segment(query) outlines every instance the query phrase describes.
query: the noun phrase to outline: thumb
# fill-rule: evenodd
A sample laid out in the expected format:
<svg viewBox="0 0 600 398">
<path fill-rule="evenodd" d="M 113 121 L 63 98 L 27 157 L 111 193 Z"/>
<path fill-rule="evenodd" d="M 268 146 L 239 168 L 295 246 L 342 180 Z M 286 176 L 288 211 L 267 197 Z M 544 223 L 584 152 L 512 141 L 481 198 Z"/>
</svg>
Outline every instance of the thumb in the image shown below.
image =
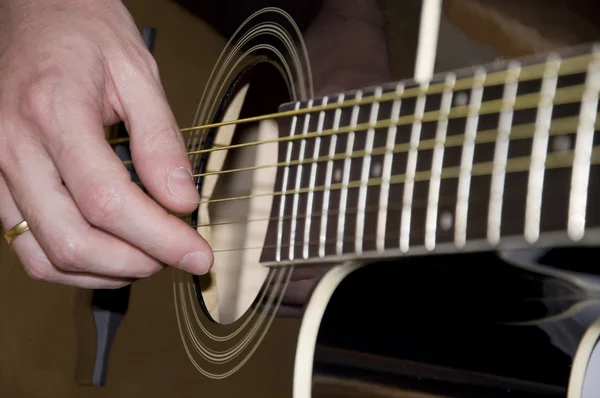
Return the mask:
<svg viewBox="0 0 600 398">
<path fill-rule="evenodd" d="M 169 105 L 158 75 L 158 71 L 154 59 L 149 55 L 148 65 L 142 65 L 136 68 L 130 66 L 126 73 L 117 73 L 113 79 L 119 100 L 123 119 L 129 132 L 132 158 L 137 173 L 145 187 L 158 202 L 169 210 L 179 213 L 190 213 L 198 206 L 199 195 L 192 178 L 191 165 L 183 138 Z"/>
</svg>

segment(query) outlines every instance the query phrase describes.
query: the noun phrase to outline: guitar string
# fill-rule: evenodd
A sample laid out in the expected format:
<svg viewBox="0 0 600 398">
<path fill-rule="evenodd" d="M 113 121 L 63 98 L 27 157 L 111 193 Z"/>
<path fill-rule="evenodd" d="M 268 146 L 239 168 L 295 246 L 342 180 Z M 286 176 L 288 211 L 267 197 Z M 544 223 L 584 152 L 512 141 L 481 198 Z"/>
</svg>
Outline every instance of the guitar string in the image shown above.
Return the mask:
<svg viewBox="0 0 600 398">
<path fill-rule="evenodd" d="M 345 153 L 338 153 L 334 157 L 322 156 L 316 159 L 295 160 L 289 163 L 283 162 L 274 164 L 254 166 L 250 167 L 198 174 L 192 177 L 201 177 L 236 172 L 249 171 L 271 167 L 293 166 L 306 163 L 321 162 L 329 160 L 342 160 L 348 157 Z M 567 117 L 554 120 L 549 130 L 549 136 L 565 134 L 575 134 L 572 125 L 577 122 L 578 117 Z M 510 141 L 515 141 L 521 139 L 533 138 L 531 132 L 535 127 L 535 123 L 529 123 L 512 127 Z M 474 144 L 489 143 L 495 142 L 497 129 L 480 130 Z M 277 220 L 278 216 L 264 219 L 254 219 L 241 221 L 221 223 L 202 224 L 196 227 L 208 227 L 222 225 Z M 445 148 L 462 145 L 462 141 L 463 135 L 448 136 L 445 144 Z M 436 143 L 435 139 L 431 139 L 421 141 L 417 149 L 420 150 L 432 149 Z M 391 153 L 406 153 L 410 146 L 409 144 L 397 144 Z M 371 156 L 382 155 L 386 153 L 386 148 L 382 147 L 372 149 Z M 359 158 L 364 156 L 365 151 L 356 151 L 349 156 L 350 158 Z M 595 129 L 600 129 L 600 118 L 596 115 Z M 173 214 L 176 216 L 183 219 L 189 218 L 189 216 Z"/>
<path fill-rule="evenodd" d="M 331 184 L 328 189 L 325 185 L 309 188 L 293 189 L 269 193 L 203 200 L 199 201 L 199 205 L 206 204 L 238 200 L 245 200 L 262 197 L 273 197 L 298 193 L 317 192 L 327 190 L 339 190 L 343 188 L 359 188 L 364 185 L 369 186 L 377 186 L 382 184 L 382 177 L 376 177 L 366 181 L 354 180 L 346 184 L 339 183 Z M 559 152 L 553 152 L 548 154 L 545 168 L 548 169 L 568 167 L 572 166 L 574 155 L 574 150 Z M 506 165 L 506 172 L 528 171 L 530 166 L 531 156 L 523 156 L 509 159 Z M 494 165 L 493 161 L 483 162 L 473 164 L 471 176 L 487 175 L 491 175 Z M 444 179 L 459 177 L 461 170 L 460 166 L 443 168 L 440 178 Z M 416 173 L 414 177 L 414 181 L 427 181 L 431 176 L 431 170 L 424 170 Z M 389 184 L 395 184 L 404 183 L 406 180 L 406 174 L 390 175 Z M 596 146 L 592 148 L 590 159 L 593 164 L 600 162 L 600 146 Z"/>
<path fill-rule="evenodd" d="M 353 132 L 362 132 L 372 129 L 381 129 L 396 126 L 409 125 L 415 122 L 418 118 L 413 115 L 407 115 L 399 118 L 395 121 L 388 119 L 377 122 L 375 124 L 367 123 L 362 123 L 355 126 L 346 126 L 336 129 L 327 129 L 320 132 L 316 131 L 301 135 L 288 136 L 280 137 L 275 139 L 236 144 L 234 145 L 218 146 L 211 148 L 188 152 L 188 156 L 217 151 L 243 148 L 251 146 L 289 141 L 293 141 L 348 133 Z M 584 85 L 578 85 L 557 90 L 554 101 L 555 105 L 580 102 L 585 89 Z M 449 118 L 457 118 L 467 116 L 469 110 L 469 106 L 452 107 L 449 113 L 445 114 L 440 111 L 432 111 L 424 113 L 422 118 L 419 119 L 420 122 L 434 122 L 439 120 L 443 116 Z M 539 103 L 541 93 L 536 93 L 518 96 L 513 106 L 513 110 L 519 110 L 534 109 Z M 503 104 L 503 100 L 484 101 L 480 109 L 479 115 L 499 113 L 502 109 Z M 130 159 L 122 163 L 128 165 L 133 163 Z M 203 175 L 197 174 L 192 177 L 199 177 Z"/>
<path fill-rule="evenodd" d="M 394 91 L 383 94 L 377 98 L 373 95 L 357 99 L 346 100 L 340 103 L 333 103 L 294 110 L 279 112 L 241 119 L 181 128 L 181 133 L 233 125 L 287 117 L 338 109 L 355 106 L 367 105 L 377 102 L 386 102 L 401 99 L 411 99 L 423 95 L 429 95 L 441 93 L 448 87 L 446 82 L 430 84 L 428 89 L 423 90 L 420 86 L 410 88 L 399 94 Z M 562 63 L 558 73 L 560 77 L 587 72 L 587 63 L 595 59 L 595 53 L 565 59 Z M 522 67 L 518 83 L 542 78 L 546 67 L 546 63 Z M 487 87 L 505 84 L 505 79 L 508 75 L 509 70 L 490 73 L 487 77 L 483 87 Z M 452 90 L 457 91 L 471 88 L 476 78 L 472 76 L 457 80 Z M 117 139 L 107 140 L 110 145 L 129 142 L 129 138 L 125 137 Z"/>
<path fill-rule="evenodd" d="M 205 227 L 211 227 L 235 224 L 248 224 L 252 222 L 271 221 L 279 219 L 278 217 L 269 217 L 271 218 L 237 221 L 225 223 L 203 224 L 197 226 L 198 228 Z M 520 161 L 519 165 L 510 167 L 512 162 L 507 162 L 507 173 L 523 171 L 527 171 L 530 166 L 524 167 Z M 600 164 L 600 145 L 593 148 L 591 159 L 591 164 Z M 219 249 L 213 250 L 215 253 L 222 252 L 260 249 L 258 247 L 254 248 Z M 427 199 L 422 200 L 417 200 L 413 201 L 413 209 L 423 207 L 427 205 Z M 287 215 L 283 219 L 304 219 L 308 217 L 305 213 L 294 215 Z M 371 213 L 379 211 L 378 205 L 370 205 L 365 209 L 365 213 Z M 572 151 L 557 153 L 550 154 L 564 157 L 569 156 L 572 163 Z M 345 210 L 345 214 L 353 215 L 358 213 L 358 208 L 352 207 Z M 566 162 L 555 163 L 547 169 L 565 167 Z M 455 199 L 446 195 L 439 198 L 441 203 Z M 519 199 L 512 199 L 512 195 L 505 195 L 504 200 L 506 202 L 515 201 Z M 341 211 L 337 209 L 330 212 L 328 210 L 327 215 L 335 216 Z M 486 175 L 490 175 L 490 173 L 481 172 L 471 174 L 477 176 Z M 530 157 L 522 157 L 514 160 L 530 160 Z M 478 200 L 468 202 L 471 204 L 476 204 L 484 201 Z M 311 213 L 311 217 L 319 216 L 323 213 Z M 394 211 L 396 208 L 392 206 L 388 206 L 388 211 Z M 426 174 L 424 171 L 423 176 L 420 180 L 426 180 Z M 459 170 L 457 170 L 453 176 L 458 176 Z M 414 180 L 419 180 L 417 172 Z M 474 165 L 473 171 L 477 165 L 483 164 L 479 163 Z M 549 154 L 548 159 L 553 160 Z M 289 247 L 289 245 L 283 245 L 283 247 Z M 484 162 L 488 164 L 493 162 Z M 308 243 L 312 245 L 317 243 Z M 392 184 L 399 182 L 391 182 Z M 304 243 L 297 243 L 299 245 Z M 263 248 L 270 248 L 266 246 Z"/>
<path fill-rule="evenodd" d="M 414 115 L 407 115 L 400 117 L 395 123 L 388 119 L 372 123 L 363 123 L 352 126 L 345 126 L 338 129 L 328 129 L 321 132 L 313 131 L 306 134 L 280 137 L 274 139 L 229 145 L 212 148 L 191 151 L 186 154 L 191 155 L 195 155 L 209 153 L 219 151 L 236 149 L 259 145 L 302 140 L 315 137 L 356 132 L 393 126 L 410 125 L 417 121 L 424 123 L 438 121 L 442 116 L 451 119 L 459 118 L 468 116 L 470 109 L 470 105 L 464 105 L 451 108 L 450 112 L 446 114 L 438 110 L 431 111 L 423 113 L 423 117 L 418 117 Z M 577 85 L 556 90 L 554 104 L 558 105 L 570 103 L 575 103 L 580 101 L 585 91 L 585 85 Z M 536 108 L 539 104 L 541 93 L 533 93 L 517 96 L 512 110 L 519 110 L 532 109 Z M 478 116 L 499 113 L 502 109 L 503 99 L 482 102 Z"/>
<path fill-rule="evenodd" d="M 253 166 L 215 171 L 210 171 L 203 173 L 195 174 L 191 177 L 195 178 L 241 172 L 252 171 L 267 168 L 302 165 L 316 163 L 320 163 L 331 160 L 343 160 L 347 158 L 360 158 L 366 155 L 366 150 L 358 150 L 349 155 L 345 153 L 336 153 L 334 156 L 324 155 L 317 158 L 311 158 Z M 550 136 L 576 133 L 574 125 L 578 123 L 579 117 L 575 116 L 555 119 L 552 123 L 548 132 Z M 528 123 L 513 126 L 510 136 L 510 142 L 534 137 L 536 123 Z M 389 151 L 386 147 L 374 147 L 370 153 L 371 156 L 384 155 L 388 153 L 398 154 L 408 152 L 410 148 L 410 143 L 395 144 L 393 151 Z M 474 144 L 488 143 L 495 142 L 497 137 L 498 129 L 489 129 L 478 131 Z M 456 147 L 462 145 L 464 138 L 464 134 L 448 136 L 444 144 L 444 148 Z M 417 150 L 422 150 L 433 149 L 436 143 L 435 139 L 420 140 Z M 600 129 L 600 118 L 596 115 L 595 129 Z M 394 126 L 392 123 L 384 127 Z"/>
<path fill-rule="evenodd" d="M 281 219 L 277 216 L 272 217 L 222 222 L 218 222 L 207 224 L 200 224 L 196 226 L 197 228 L 218 227 L 222 226 L 241 225 L 259 222 L 267 222 Z M 334 209 L 323 212 L 319 211 L 311 212 L 310 218 L 319 217 L 325 214 L 329 216 L 338 216 L 342 213 L 342 209 Z M 426 209 L 429 202 L 426 198 L 424 199 L 416 199 L 412 201 L 412 209 Z M 402 210 L 402 202 L 394 202 L 386 206 L 387 212 L 396 212 Z M 288 221 L 293 218 L 300 219 L 305 219 L 309 217 L 308 213 L 299 213 L 296 215 L 286 215 L 280 218 L 284 221 Z M 454 204 L 456 199 L 454 195 L 440 195 L 439 204 L 451 203 Z M 371 213 L 379 210 L 379 204 L 370 204 L 365 207 L 366 213 Z M 349 215 L 355 215 L 359 211 L 358 207 L 349 206 L 344 214 Z M 517 200 L 514 196 L 512 192 L 504 196 L 505 201 Z M 481 201 L 470 201 L 471 204 L 479 203 Z M 188 214 L 187 219 L 191 218 Z"/>
<path fill-rule="evenodd" d="M 289 243 L 276 244 L 260 246 L 235 248 L 218 249 L 212 249 L 212 253 L 242 252 L 245 251 L 269 249 L 285 248 L 296 247 L 301 248 L 306 242 L 300 241 L 292 245 Z M 416 236 L 423 236 L 426 231 L 424 227 L 412 229 L 410 233 L 410 239 L 414 240 Z M 345 235 L 342 240 L 343 243 L 354 243 L 356 239 L 356 235 Z M 392 248 L 397 248 L 397 242 L 401 235 L 386 235 L 384 240 L 394 240 L 395 244 Z M 470 233 L 477 232 L 487 232 L 487 225 L 482 227 L 480 226 L 476 228 L 470 227 L 469 230 Z M 366 243 L 377 241 L 377 235 L 366 235 L 362 241 Z M 329 244 L 330 245 L 338 242 L 337 236 L 325 240 L 325 245 Z M 309 246 L 313 246 L 323 244 L 323 241 L 317 240 L 310 240 L 308 243 Z M 505 197 L 505 203 L 520 201 L 520 199 Z M 475 200 L 470 202 L 470 204 L 478 204 L 487 203 L 487 200 Z M 365 213 L 374 213 L 379 210 L 372 210 Z M 442 242 L 445 243 L 452 243 L 450 242 Z M 305 215 L 302 219 L 306 218 Z"/>
</svg>

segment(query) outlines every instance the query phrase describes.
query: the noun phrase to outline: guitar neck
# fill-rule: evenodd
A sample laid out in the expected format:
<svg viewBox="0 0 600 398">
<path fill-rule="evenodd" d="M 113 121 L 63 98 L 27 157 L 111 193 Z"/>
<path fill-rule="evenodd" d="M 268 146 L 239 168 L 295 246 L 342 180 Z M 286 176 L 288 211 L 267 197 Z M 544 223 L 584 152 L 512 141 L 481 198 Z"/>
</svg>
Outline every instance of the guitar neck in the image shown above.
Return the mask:
<svg viewBox="0 0 600 398">
<path fill-rule="evenodd" d="M 600 153 L 598 107 L 600 84 L 600 47 L 591 45 L 558 53 L 442 74 L 427 82 L 407 81 L 290 104 L 283 105 L 280 111 L 292 113 L 280 121 L 279 165 L 271 220 L 262 259 L 268 265 L 389 256 L 461 250 L 484 250 L 505 247 L 597 243 L 600 214 L 593 205 L 598 199 Z"/>
</svg>

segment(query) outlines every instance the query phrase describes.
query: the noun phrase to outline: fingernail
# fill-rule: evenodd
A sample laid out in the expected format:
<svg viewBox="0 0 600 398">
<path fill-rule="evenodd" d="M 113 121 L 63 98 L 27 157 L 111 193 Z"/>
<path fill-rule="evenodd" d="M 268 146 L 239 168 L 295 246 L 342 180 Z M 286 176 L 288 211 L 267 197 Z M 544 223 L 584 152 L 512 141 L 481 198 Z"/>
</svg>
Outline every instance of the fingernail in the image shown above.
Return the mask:
<svg viewBox="0 0 600 398">
<path fill-rule="evenodd" d="M 178 198 L 183 201 L 191 203 L 197 203 L 199 200 L 199 194 L 193 183 L 191 171 L 183 167 L 174 170 L 169 174 L 168 181 L 168 186 L 171 193 Z"/>
<path fill-rule="evenodd" d="M 208 272 L 212 265 L 212 257 L 201 251 L 188 254 L 181 259 L 177 266 L 183 270 L 189 272 L 193 274 L 200 275 L 204 274 Z"/>
</svg>

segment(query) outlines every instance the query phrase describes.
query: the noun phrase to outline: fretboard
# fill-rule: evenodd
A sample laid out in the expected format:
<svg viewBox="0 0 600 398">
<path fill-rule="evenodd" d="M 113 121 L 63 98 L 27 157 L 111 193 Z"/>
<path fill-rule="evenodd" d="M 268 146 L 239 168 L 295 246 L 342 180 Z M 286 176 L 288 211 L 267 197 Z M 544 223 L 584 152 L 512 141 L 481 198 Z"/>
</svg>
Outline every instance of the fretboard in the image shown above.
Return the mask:
<svg viewBox="0 0 600 398">
<path fill-rule="evenodd" d="M 280 121 L 279 165 L 271 220 L 262 257 L 264 263 L 274 265 L 292 262 L 335 260 L 463 250 L 481 250 L 537 244 L 556 245 L 597 242 L 600 213 L 596 208 L 600 192 L 600 141 L 596 132 L 599 128 L 600 46 L 588 46 L 555 54 L 441 74 L 426 83 L 408 81 L 344 93 L 282 106 L 281 111 L 297 110 L 296 114 Z"/>
</svg>

